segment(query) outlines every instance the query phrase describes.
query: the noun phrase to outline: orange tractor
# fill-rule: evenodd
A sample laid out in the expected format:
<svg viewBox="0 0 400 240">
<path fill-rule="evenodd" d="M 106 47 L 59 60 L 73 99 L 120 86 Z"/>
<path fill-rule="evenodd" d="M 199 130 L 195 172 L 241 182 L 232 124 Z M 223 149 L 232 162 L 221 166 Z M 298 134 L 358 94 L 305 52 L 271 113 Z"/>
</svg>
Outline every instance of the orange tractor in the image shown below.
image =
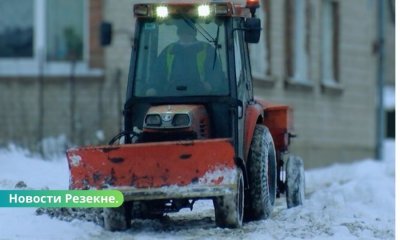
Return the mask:
<svg viewBox="0 0 400 240">
<path fill-rule="evenodd" d="M 304 199 L 304 168 L 301 158 L 288 155 L 288 148 L 292 133 L 292 111 L 289 106 L 276 104 L 254 98 L 248 44 L 259 42 L 261 24 L 255 13 L 260 4 L 256 0 L 209 1 L 182 0 L 144 1 L 133 6 L 133 11 L 136 21 L 124 115 L 124 130 L 110 141 L 110 145 L 69 149 L 67 154 L 70 171 L 70 189 L 118 189 L 123 193 L 125 201 L 121 207 L 104 209 L 104 227 L 109 230 L 124 230 L 130 226 L 132 218 L 155 218 L 169 212 L 176 212 L 183 208 L 191 208 L 198 199 L 213 199 L 216 225 L 220 227 L 236 228 L 242 226 L 243 221 L 264 219 L 270 216 L 277 197 L 286 192 L 288 207 L 298 206 Z M 101 28 L 102 45 L 111 44 L 112 25 L 104 22 Z"/>
</svg>

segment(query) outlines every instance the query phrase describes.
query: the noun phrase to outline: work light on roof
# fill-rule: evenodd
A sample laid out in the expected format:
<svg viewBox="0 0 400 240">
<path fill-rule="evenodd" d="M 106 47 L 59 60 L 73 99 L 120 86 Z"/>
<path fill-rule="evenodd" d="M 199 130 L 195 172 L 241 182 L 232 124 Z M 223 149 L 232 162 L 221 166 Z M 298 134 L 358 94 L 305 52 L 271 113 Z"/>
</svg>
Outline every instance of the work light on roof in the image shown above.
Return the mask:
<svg viewBox="0 0 400 240">
<path fill-rule="evenodd" d="M 258 8 L 260 5 L 260 4 L 259 0 L 247 0 L 246 2 L 246 6 L 249 7 L 254 7 Z"/>
<path fill-rule="evenodd" d="M 205 4 L 201 5 L 199 5 L 198 8 L 198 13 L 199 17 L 206 17 L 210 16 L 211 12 L 210 6 Z"/>
<path fill-rule="evenodd" d="M 162 18 L 166 18 L 169 14 L 168 8 L 165 6 L 157 6 L 156 9 L 156 13 L 157 17 Z"/>
</svg>

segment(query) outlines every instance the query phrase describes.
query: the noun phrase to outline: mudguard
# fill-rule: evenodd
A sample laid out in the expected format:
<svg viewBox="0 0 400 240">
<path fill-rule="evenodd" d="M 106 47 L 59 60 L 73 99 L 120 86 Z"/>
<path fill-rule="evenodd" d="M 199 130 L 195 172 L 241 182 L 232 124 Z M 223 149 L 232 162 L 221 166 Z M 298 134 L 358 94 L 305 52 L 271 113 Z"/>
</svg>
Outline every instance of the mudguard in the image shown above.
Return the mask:
<svg viewBox="0 0 400 240">
<path fill-rule="evenodd" d="M 263 124 L 268 127 L 271 134 L 273 138 L 276 151 L 278 153 L 287 151 L 290 143 L 290 133 L 293 133 L 293 110 L 290 106 L 282 104 L 275 104 L 256 97 L 256 101 L 263 107 L 264 115 Z"/>
</svg>

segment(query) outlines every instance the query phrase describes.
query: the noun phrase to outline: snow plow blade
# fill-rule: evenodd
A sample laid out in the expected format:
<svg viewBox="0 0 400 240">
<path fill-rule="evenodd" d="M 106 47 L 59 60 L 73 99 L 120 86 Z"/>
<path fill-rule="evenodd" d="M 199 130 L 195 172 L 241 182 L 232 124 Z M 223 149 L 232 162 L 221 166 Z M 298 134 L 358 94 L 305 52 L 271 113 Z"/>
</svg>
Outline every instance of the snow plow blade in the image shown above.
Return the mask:
<svg viewBox="0 0 400 240">
<path fill-rule="evenodd" d="M 203 140 L 131 144 L 111 146 L 88 147 L 68 150 L 67 155 L 70 172 L 70 189 L 104 189 L 109 188 L 121 190 L 126 200 L 166 199 L 171 198 L 192 198 L 211 197 L 231 194 L 235 191 L 237 174 L 234 148 L 230 139 L 215 139 L 211 140 Z"/>
</svg>

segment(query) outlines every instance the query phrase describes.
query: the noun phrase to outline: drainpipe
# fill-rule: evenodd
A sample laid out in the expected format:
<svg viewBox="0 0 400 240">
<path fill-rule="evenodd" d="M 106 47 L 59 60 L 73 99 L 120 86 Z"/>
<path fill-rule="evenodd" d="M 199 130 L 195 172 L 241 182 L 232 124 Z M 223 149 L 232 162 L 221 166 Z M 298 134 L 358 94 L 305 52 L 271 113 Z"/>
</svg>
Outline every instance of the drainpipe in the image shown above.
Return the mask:
<svg viewBox="0 0 400 240">
<path fill-rule="evenodd" d="M 377 133 L 376 152 L 375 157 L 378 161 L 383 159 L 383 148 L 385 119 L 383 101 L 384 77 L 385 43 L 385 0 L 377 0 L 377 31 L 378 53 L 378 57 L 377 80 L 377 118 Z"/>
<path fill-rule="evenodd" d="M 38 99 L 39 105 L 39 109 L 38 130 L 38 136 L 37 140 L 39 153 L 40 153 L 42 157 L 46 157 L 44 155 L 44 145 L 43 147 L 44 141 L 43 143 L 44 137 L 44 62 L 45 60 L 44 51 L 42 47 L 38 52 L 39 60 L 39 74 L 38 78 L 39 90 Z"/>
<path fill-rule="evenodd" d="M 70 140 L 72 144 L 83 144 L 77 142 L 77 131 L 76 105 L 76 84 L 75 73 L 76 63 L 74 59 L 71 59 L 71 69 L 69 82 L 70 100 L 69 106 L 70 114 Z"/>
</svg>

